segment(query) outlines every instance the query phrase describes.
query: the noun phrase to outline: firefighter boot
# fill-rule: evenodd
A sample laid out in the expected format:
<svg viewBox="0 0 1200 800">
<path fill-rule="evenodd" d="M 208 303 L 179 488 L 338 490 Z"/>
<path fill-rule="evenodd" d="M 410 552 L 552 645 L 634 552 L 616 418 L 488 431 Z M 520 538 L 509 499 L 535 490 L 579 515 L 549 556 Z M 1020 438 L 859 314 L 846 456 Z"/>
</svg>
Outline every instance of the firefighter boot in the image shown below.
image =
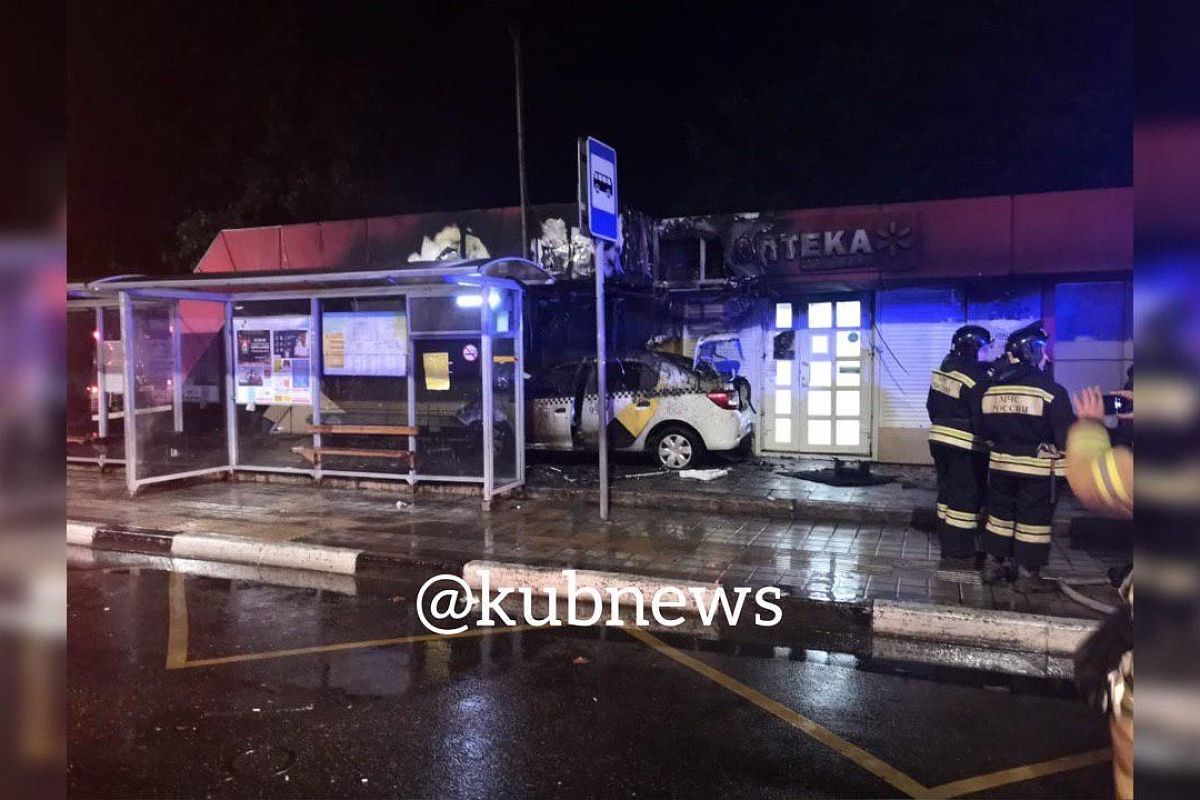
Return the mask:
<svg viewBox="0 0 1200 800">
<path fill-rule="evenodd" d="M 1003 560 L 993 556 L 989 555 L 986 559 L 981 572 L 981 579 L 984 584 L 996 584 L 1004 582 L 1009 579 L 1009 572 Z"/>
</svg>

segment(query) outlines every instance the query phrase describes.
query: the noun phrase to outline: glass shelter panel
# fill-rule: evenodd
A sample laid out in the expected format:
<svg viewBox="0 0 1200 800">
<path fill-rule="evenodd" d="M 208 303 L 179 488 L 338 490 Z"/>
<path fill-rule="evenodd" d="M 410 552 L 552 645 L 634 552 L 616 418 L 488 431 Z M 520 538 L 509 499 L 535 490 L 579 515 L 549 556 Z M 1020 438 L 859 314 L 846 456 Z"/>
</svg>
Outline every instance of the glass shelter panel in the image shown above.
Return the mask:
<svg viewBox="0 0 1200 800">
<path fill-rule="evenodd" d="M 319 320 L 314 320 L 314 327 L 319 329 L 320 348 L 316 369 L 319 373 L 319 424 L 335 431 L 340 426 L 379 426 L 381 433 L 327 433 L 314 438 L 314 446 L 354 452 L 321 456 L 321 469 L 327 472 L 349 472 L 409 474 L 410 459 L 400 454 L 412 453 L 414 441 L 411 436 L 388 433 L 387 429 L 406 429 L 411 423 L 409 400 L 411 361 L 408 309 L 405 296 L 330 298 L 319 301 Z M 297 456 L 298 467 L 310 463 Z"/>
<path fill-rule="evenodd" d="M 516 330 L 519 324 L 516 316 L 519 312 L 517 293 L 507 289 L 491 289 L 488 294 L 499 298 L 489 307 L 492 356 L 493 453 L 493 466 L 494 484 L 499 485 L 518 479 L 519 463 L 517 442 L 522 410 L 519 395 L 522 371 L 518 357 Z"/>
<path fill-rule="evenodd" d="M 68 457 L 93 459 L 100 457 L 97 450 L 99 437 L 98 412 L 99 395 L 97 354 L 99 344 L 95 309 L 89 307 L 67 310 L 67 392 L 66 447 Z"/>
<path fill-rule="evenodd" d="M 226 303 L 217 301 L 134 300 L 131 306 L 132 319 L 125 332 L 131 339 L 126 348 L 132 359 L 125 367 L 132 390 L 133 429 L 136 441 L 136 481 L 190 474 L 228 466 L 226 383 L 229 364 L 225 326 Z"/>
<path fill-rule="evenodd" d="M 311 447 L 313 365 L 316 337 L 311 317 L 311 303 L 307 299 L 261 302 L 236 302 L 234 308 L 235 392 L 238 466 L 307 469 L 310 465 L 296 450 Z"/>
</svg>

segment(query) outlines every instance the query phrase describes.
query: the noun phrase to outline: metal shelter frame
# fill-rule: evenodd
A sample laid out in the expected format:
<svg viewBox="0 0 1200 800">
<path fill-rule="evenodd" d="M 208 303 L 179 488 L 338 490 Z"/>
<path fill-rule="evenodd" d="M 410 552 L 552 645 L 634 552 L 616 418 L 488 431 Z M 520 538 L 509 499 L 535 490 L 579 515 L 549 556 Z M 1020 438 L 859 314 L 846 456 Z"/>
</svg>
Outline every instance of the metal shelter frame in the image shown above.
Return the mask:
<svg viewBox="0 0 1200 800">
<path fill-rule="evenodd" d="M 113 339 L 104 328 L 104 309 L 119 308 L 123 353 L 125 459 L 69 457 L 71 461 L 124 465 L 127 486 L 131 495 L 147 485 L 215 473 L 244 471 L 308 475 L 317 480 L 324 476 L 395 480 L 476 483 L 481 484 L 485 509 L 494 495 L 523 485 L 525 470 L 524 355 L 524 284 L 553 282 L 538 264 L 518 257 L 487 260 L 413 263 L 399 268 L 352 270 L 289 270 L 197 274 L 157 278 L 118 276 L 68 288 L 68 309 L 94 308 L 96 316 L 97 388 L 99 395 L 98 434 L 102 439 L 108 435 L 109 417 L 103 371 L 103 343 Z M 479 337 L 482 476 L 423 473 L 418 462 L 410 460 L 408 472 L 392 472 L 324 469 L 318 459 L 311 468 L 246 464 L 239 457 L 234 303 L 268 301 L 309 301 L 310 330 L 317 330 L 323 300 L 340 298 L 403 299 L 407 329 L 406 407 L 408 427 L 417 427 L 416 341 L 456 337 Z M 132 331 L 136 331 L 135 302 L 160 301 L 170 304 L 169 334 L 173 373 L 170 383 L 174 432 L 182 432 L 185 376 L 181 364 L 180 301 L 201 301 L 224 304 L 224 321 L 220 329 L 224 354 L 225 464 L 154 475 L 139 474 L 139 413 L 166 409 L 139 409 L 136 394 L 138 364 Z M 511 293 L 510 315 L 502 338 L 513 341 L 513 373 L 515 476 L 496 476 L 493 343 L 496 327 L 491 297 L 502 292 Z M 413 330 L 413 300 L 479 294 L 479 328 L 459 330 Z M 311 424 L 321 425 L 322 351 L 319 334 L 309 360 Z M 420 452 L 420 436 L 408 436 L 409 452 Z M 321 447 L 321 432 L 311 433 L 313 448 Z"/>
</svg>

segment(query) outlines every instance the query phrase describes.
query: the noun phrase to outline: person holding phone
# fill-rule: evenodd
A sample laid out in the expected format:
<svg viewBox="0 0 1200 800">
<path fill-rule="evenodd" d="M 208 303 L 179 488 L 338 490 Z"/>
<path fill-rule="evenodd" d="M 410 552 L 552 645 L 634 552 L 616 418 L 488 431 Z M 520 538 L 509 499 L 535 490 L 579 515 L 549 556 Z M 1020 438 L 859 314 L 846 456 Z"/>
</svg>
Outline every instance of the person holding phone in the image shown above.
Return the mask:
<svg viewBox="0 0 1200 800">
<path fill-rule="evenodd" d="M 1121 421 L 1131 424 L 1133 416 L 1133 392 L 1126 390 L 1105 395 L 1098 387 L 1090 387 L 1073 396 L 1073 404 L 1079 420 L 1069 429 L 1067 445 L 1067 480 L 1077 500 L 1088 509 L 1123 519 L 1133 518 L 1133 451 L 1128 447 L 1112 445 L 1104 420 L 1106 416 L 1115 416 Z M 1113 765 L 1116 796 L 1122 800 L 1133 797 L 1133 583 L 1131 572 L 1121 587 L 1122 604 L 1084 644 L 1075 657 L 1076 680 L 1086 696 L 1107 712 L 1113 747 Z"/>
</svg>

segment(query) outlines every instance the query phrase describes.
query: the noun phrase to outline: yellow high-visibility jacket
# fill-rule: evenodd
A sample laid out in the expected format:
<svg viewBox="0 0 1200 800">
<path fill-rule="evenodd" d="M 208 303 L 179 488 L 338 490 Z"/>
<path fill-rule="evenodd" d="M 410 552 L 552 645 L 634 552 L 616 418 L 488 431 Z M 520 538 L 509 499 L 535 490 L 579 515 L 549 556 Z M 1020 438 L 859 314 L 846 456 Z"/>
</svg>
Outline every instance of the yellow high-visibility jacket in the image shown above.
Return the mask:
<svg viewBox="0 0 1200 800">
<path fill-rule="evenodd" d="M 1125 447 L 1113 448 L 1106 428 L 1098 422 L 1090 420 L 1078 420 L 1069 429 L 1066 447 L 1066 477 L 1074 495 L 1086 508 L 1120 518 L 1131 518 L 1133 514 L 1133 452 Z"/>
</svg>

